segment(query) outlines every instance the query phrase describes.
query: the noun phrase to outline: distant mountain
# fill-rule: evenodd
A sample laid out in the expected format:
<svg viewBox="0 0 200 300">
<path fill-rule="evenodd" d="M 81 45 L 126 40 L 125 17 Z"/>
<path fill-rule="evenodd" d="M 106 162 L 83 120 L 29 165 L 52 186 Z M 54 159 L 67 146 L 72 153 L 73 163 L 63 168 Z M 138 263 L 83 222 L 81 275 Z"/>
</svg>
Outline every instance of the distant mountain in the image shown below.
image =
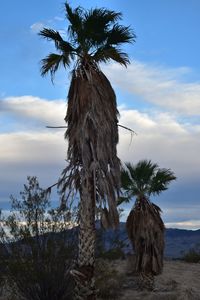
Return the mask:
<svg viewBox="0 0 200 300">
<path fill-rule="evenodd" d="M 182 256 L 185 252 L 189 252 L 187 251 L 192 248 L 196 248 L 200 249 L 200 229 L 195 231 L 191 230 L 177 229 L 172 229 L 168 228 L 170 229 L 166 229 L 165 240 L 165 256 L 168 257 L 178 258 Z"/>
<path fill-rule="evenodd" d="M 200 250 L 200 229 L 195 231 L 190 230 L 178 229 L 172 229 L 170 228 L 165 230 L 165 258 L 181 258 L 184 253 L 188 252 L 192 248 Z M 118 229 L 114 230 L 110 229 L 106 230 L 100 229 L 100 224 L 96 222 L 97 232 L 97 254 L 98 252 L 98 247 L 103 245 L 105 249 L 109 250 L 110 249 L 119 245 L 119 240 L 121 245 L 123 245 L 123 251 L 126 253 L 132 253 L 132 247 L 127 235 L 125 222 L 121 222 Z M 76 227 L 66 232 L 65 240 L 69 242 L 73 241 L 76 245 L 78 241 L 77 238 L 77 227 Z M 9 244 L 0 244 L 0 255 L 7 253 L 6 248 L 8 248 Z M 48 233 L 41 237 L 42 239 L 46 237 L 51 238 L 52 233 Z M 60 235 L 58 232 L 57 234 L 53 234 L 54 238 L 58 239 Z M 21 240 L 15 243 L 23 243 Z"/>
<path fill-rule="evenodd" d="M 192 248 L 196 248 L 200 249 L 200 229 L 195 231 L 192 230 L 176 229 L 167 228 L 165 234 L 165 257 L 168 258 L 181 258 L 183 255 L 185 253 Z M 119 239 L 124 242 L 125 245 L 124 248 L 125 253 L 132 252 L 132 248 L 126 232 L 125 223 L 120 223 L 120 227 L 116 230 L 112 230 L 110 229 L 106 231 L 104 231 L 103 236 L 104 241 L 106 248 L 111 248 L 114 241 L 115 243 L 115 239 Z"/>
</svg>

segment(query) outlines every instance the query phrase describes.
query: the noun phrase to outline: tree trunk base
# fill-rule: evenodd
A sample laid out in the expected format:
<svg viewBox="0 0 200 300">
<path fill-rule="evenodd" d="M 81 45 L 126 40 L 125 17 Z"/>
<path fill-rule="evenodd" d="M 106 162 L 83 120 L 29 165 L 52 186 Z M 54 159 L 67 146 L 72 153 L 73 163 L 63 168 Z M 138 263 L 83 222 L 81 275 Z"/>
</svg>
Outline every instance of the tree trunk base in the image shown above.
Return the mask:
<svg viewBox="0 0 200 300">
<path fill-rule="evenodd" d="M 146 274 L 147 273 L 140 273 L 139 275 L 138 282 L 138 286 L 140 290 L 146 290 L 150 291 L 154 290 L 155 286 L 154 276 L 150 273 Z"/>
<path fill-rule="evenodd" d="M 96 300 L 96 296 L 97 292 L 95 288 L 94 269 L 92 266 L 83 266 L 81 267 L 77 267 L 76 269 L 72 270 L 71 269 L 71 274 L 73 277 L 75 281 L 74 300 Z"/>
</svg>

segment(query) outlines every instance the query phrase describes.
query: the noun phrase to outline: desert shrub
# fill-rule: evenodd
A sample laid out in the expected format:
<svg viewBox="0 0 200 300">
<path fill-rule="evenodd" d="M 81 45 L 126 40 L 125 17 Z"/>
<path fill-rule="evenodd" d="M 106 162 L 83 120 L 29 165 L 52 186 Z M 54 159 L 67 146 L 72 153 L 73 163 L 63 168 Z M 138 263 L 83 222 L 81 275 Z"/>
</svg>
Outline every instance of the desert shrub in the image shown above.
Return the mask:
<svg viewBox="0 0 200 300">
<path fill-rule="evenodd" d="M 124 258 L 124 253 L 122 249 L 120 248 L 113 248 L 106 251 L 102 251 L 104 252 L 99 253 L 99 257 L 110 260 L 115 260 Z"/>
<path fill-rule="evenodd" d="M 49 196 L 45 191 L 40 188 L 36 177 L 28 177 L 28 184 L 24 186 L 24 191 L 20 193 L 22 199 L 18 200 L 11 196 L 11 204 L 12 210 L 9 216 L 1 216 L 1 256 L 0 273 L 7 285 L 10 291 L 10 299 L 21 300 L 61 300 L 72 299 L 73 284 L 69 271 L 71 268 L 74 249 L 73 237 L 71 231 L 67 230 L 70 216 L 69 211 L 64 212 L 57 209 L 50 209 L 50 203 Z"/>
<path fill-rule="evenodd" d="M 110 262 L 103 259 L 97 259 L 96 264 L 95 272 L 96 286 L 98 290 L 98 297 L 102 299 L 117 299 L 120 295 L 120 290 L 124 280 L 124 277 L 120 274 L 118 272 L 111 264 Z"/>
<path fill-rule="evenodd" d="M 113 236 L 107 235 L 106 236 L 106 232 L 104 229 L 100 229 L 97 231 L 96 248 L 96 257 L 110 260 L 123 259 L 125 258 L 125 255 L 123 249 L 125 246 L 125 245 L 124 241 L 121 240 L 117 231 L 113 231 Z"/>
<path fill-rule="evenodd" d="M 186 253 L 185 253 L 183 257 L 181 258 L 185 261 L 191 263 L 199 263 L 200 261 L 200 252 L 199 250 L 191 249 Z"/>
<path fill-rule="evenodd" d="M 69 299 L 73 286 L 69 271 L 71 264 L 71 249 L 59 240 L 58 239 L 52 240 L 52 237 L 48 242 L 47 237 L 42 241 L 40 249 L 36 249 L 38 245 L 34 242 L 29 243 L 29 249 L 27 249 L 25 253 L 22 248 L 23 246 L 27 246 L 27 243 L 19 246 L 13 246 L 12 249 L 11 256 L 8 257 L 6 266 L 7 266 L 5 275 L 10 287 L 14 287 L 16 288 L 12 291 L 16 298 L 14 299 L 27 299 L 34 300 L 38 299 L 43 300 L 52 300 Z"/>
</svg>

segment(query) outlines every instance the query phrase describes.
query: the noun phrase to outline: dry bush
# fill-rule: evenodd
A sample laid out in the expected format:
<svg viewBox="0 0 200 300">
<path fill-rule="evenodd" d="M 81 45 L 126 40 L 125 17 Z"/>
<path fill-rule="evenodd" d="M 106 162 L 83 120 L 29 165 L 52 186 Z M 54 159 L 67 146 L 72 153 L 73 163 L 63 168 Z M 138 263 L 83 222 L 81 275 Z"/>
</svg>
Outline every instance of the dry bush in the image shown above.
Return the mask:
<svg viewBox="0 0 200 300">
<path fill-rule="evenodd" d="M 117 299 L 120 295 L 120 291 L 123 284 L 125 278 L 115 269 L 109 261 L 101 259 L 98 259 L 96 263 L 95 275 L 96 279 L 96 286 L 98 290 L 98 297 L 102 299 Z"/>
<path fill-rule="evenodd" d="M 11 211 L 9 215 L 4 217 L 0 212 L 0 285 L 4 284 L 10 293 L 9 300 L 63 300 L 72 298 L 73 284 L 69 270 L 70 272 L 75 247 L 74 242 L 69 230 L 67 230 L 67 212 L 62 212 L 58 209 L 51 209 L 49 195 L 40 187 L 36 177 L 28 177 L 28 184 L 24 184 L 24 191 L 20 192 L 21 200 L 11 197 Z"/>
<path fill-rule="evenodd" d="M 192 263 L 200 263 L 200 251 L 193 249 L 189 250 L 187 253 L 186 252 L 182 258 L 185 262 Z"/>
</svg>

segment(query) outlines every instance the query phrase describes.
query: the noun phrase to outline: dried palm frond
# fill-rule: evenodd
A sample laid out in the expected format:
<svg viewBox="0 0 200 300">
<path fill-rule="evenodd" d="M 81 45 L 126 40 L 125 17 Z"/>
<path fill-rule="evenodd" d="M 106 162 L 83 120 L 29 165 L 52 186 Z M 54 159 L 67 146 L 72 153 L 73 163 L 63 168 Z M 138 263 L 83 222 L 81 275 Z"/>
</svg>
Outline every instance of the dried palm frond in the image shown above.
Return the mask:
<svg viewBox="0 0 200 300">
<path fill-rule="evenodd" d="M 147 198 L 143 197 L 139 199 L 138 198 L 127 219 L 126 223 L 128 235 L 130 239 L 135 250 L 136 258 L 136 271 L 140 273 L 142 272 L 157 275 L 161 273 L 163 268 L 164 237 L 164 224 L 161 218 L 160 214 L 161 210 L 158 206 L 152 203 L 147 199 Z"/>
<path fill-rule="evenodd" d="M 73 72 L 68 97 L 68 107 L 65 119 L 68 125 L 65 135 L 69 143 L 67 156 L 68 158 L 68 164 L 64 170 L 60 182 L 60 189 L 64 198 L 66 191 L 73 189 L 80 191 L 83 182 L 88 178 L 93 181 L 94 191 L 94 200 L 105 207 L 107 202 L 109 210 L 109 214 L 113 227 L 117 225 L 119 220 L 116 205 L 120 187 L 120 161 L 117 155 L 116 148 L 118 141 L 118 114 L 116 102 L 116 97 L 110 83 L 106 77 L 99 69 L 96 64 L 88 63 L 84 65 L 82 64 Z"/>
</svg>

